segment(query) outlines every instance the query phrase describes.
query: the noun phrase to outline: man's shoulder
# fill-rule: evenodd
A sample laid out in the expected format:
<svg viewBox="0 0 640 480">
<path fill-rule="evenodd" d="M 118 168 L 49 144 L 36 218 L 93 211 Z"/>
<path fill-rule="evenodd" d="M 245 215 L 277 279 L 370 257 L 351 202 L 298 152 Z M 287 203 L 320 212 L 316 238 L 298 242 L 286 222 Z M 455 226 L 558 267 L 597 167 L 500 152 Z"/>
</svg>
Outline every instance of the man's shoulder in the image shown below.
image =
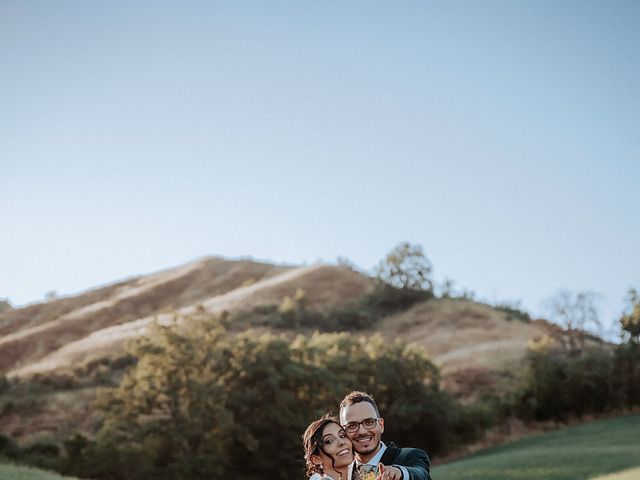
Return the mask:
<svg viewBox="0 0 640 480">
<path fill-rule="evenodd" d="M 381 461 L 385 465 L 392 465 L 405 467 L 411 480 L 430 480 L 430 462 L 427 453 L 422 449 L 410 447 L 399 448 L 390 442 Z"/>
<path fill-rule="evenodd" d="M 392 441 L 387 447 L 382 459 L 382 464 L 400 463 L 404 459 L 413 459 L 422 457 L 428 459 L 428 456 L 424 450 L 412 447 L 397 447 Z"/>
<path fill-rule="evenodd" d="M 394 442 L 390 442 L 390 443 L 386 445 L 388 452 L 392 452 L 396 455 L 400 453 L 411 452 L 415 451 L 420 452 L 426 453 L 425 451 L 419 448 L 411 447 L 400 447 L 396 446 Z"/>
<path fill-rule="evenodd" d="M 421 452 L 426 454 L 426 453 L 423 449 L 412 447 L 403 447 L 398 449 L 402 452 Z"/>
</svg>

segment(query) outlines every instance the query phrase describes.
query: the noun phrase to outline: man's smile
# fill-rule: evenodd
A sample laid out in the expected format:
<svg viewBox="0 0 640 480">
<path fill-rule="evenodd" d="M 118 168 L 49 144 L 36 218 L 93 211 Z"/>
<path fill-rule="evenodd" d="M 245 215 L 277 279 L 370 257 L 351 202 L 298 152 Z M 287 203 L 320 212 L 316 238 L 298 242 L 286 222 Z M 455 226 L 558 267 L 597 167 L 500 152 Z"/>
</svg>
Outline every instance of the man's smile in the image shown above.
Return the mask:
<svg viewBox="0 0 640 480">
<path fill-rule="evenodd" d="M 365 446 L 370 443 L 373 438 L 373 435 L 364 435 L 366 436 L 361 436 L 354 439 L 355 442 L 363 446 Z"/>
</svg>

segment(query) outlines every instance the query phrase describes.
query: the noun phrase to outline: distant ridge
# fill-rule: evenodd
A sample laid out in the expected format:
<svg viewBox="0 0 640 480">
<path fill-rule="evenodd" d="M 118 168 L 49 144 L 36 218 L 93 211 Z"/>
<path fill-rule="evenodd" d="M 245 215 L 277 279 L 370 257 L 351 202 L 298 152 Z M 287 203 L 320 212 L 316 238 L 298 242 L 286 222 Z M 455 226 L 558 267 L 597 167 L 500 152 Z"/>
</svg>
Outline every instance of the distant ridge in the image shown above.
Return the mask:
<svg viewBox="0 0 640 480">
<path fill-rule="evenodd" d="M 240 286 L 245 282 L 259 280 L 290 269 L 263 263 L 245 260 L 228 260 L 212 257 L 207 257 L 184 265 L 149 275 L 136 277 L 73 296 L 3 312 L 0 316 L 0 372 L 7 372 L 38 360 L 69 343 L 83 338 L 100 329 L 129 322 L 152 315 L 175 310 L 207 298 L 224 293 Z"/>
<path fill-rule="evenodd" d="M 201 308 L 210 313 L 246 311 L 261 305 L 279 305 L 285 296 L 293 296 L 298 289 L 304 290 L 307 303 L 311 308 L 325 310 L 359 298 L 373 289 L 374 280 L 347 267 L 323 264 L 304 266 L 279 266 L 251 260 L 233 260 L 216 257 L 205 257 L 189 263 L 148 275 L 134 277 L 71 296 L 0 313 L 0 372 L 12 376 L 27 376 L 80 366 L 92 359 L 122 353 L 125 340 L 144 333 L 153 320 L 165 321 L 177 314 L 190 314 Z M 503 371 L 518 363 L 526 351 L 528 342 L 550 333 L 552 327 L 545 321 L 525 322 L 510 319 L 504 312 L 469 300 L 442 298 L 420 303 L 406 311 L 386 318 L 372 330 L 361 332 L 365 334 L 381 333 L 387 339 L 402 338 L 425 347 L 444 375 L 446 388 L 464 395 L 478 387 L 493 388 L 497 377 L 492 372 Z"/>
<path fill-rule="evenodd" d="M 282 266 L 249 260 L 233 260 L 214 257 L 205 257 L 186 264 L 148 275 L 133 277 L 74 295 L 0 313 L 0 374 L 27 380 L 46 387 L 36 406 L 21 414 L 9 411 L 0 418 L 11 436 L 27 441 L 45 432 L 53 432 L 61 438 L 77 429 L 91 434 L 95 419 L 92 403 L 97 388 L 108 375 L 108 382 L 115 381 L 127 365 L 124 348 L 126 341 L 144 333 L 153 320 L 165 321 L 178 315 L 188 320 L 192 312 L 227 313 L 231 333 L 243 331 L 258 320 L 256 334 L 271 331 L 288 335 L 308 334 L 315 328 L 313 322 L 302 328 L 299 324 L 269 323 L 273 317 L 254 317 L 261 311 L 276 311 L 286 297 L 293 298 L 299 290 L 303 291 L 306 308 L 315 313 L 338 311 L 352 302 L 356 305 L 374 289 L 376 280 L 345 266 L 318 264 L 306 266 Z M 529 342 L 552 332 L 555 328 L 544 320 L 526 321 L 516 320 L 504 311 L 466 299 L 454 298 L 431 298 L 399 313 L 383 318 L 368 330 L 351 329 L 351 333 L 368 336 L 379 333 L 387 342 L 399 339 L 424 347 L 441 372 L 443 387 L 461 399 L 470 400 L 484 392 L 499 394 L 508 390 L 518 375 Z M 350 323 L 342 323 L 347 330 Z"/>
<path fill-rule="evenodd" d="M 225 260 L 217 258 L 205 258 L 194 262 L 147 276 L 138 277 L 71 297 L 18 309 L 0 316 L 0 370 L 6 374 L 21 376 L 42 373 L 58 368 L 68 368 L 121 346 L 126 339 L 144 332 L 152 320 L 172 317 L 176 313 L 190 313 L 201 307 L 211 313 L 237 310 L 263 304 L 279 304 L 285 296 L 294 294 L 298 288 L 305 290 L 308 304 L 315 307 L 337 304 L 362 295 L 371 287 L 371 280 L 347 268 L 320 264 L 302 267 L 284 267 L 245 260 Z"/>
</svg>

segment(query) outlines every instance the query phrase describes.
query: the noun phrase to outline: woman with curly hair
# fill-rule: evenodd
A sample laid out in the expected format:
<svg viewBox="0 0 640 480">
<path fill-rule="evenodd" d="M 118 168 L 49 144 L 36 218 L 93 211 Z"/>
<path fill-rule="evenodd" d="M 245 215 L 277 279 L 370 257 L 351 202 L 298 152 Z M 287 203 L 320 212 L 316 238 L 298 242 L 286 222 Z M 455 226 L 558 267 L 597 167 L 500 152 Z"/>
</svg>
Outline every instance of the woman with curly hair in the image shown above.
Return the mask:
<svg viewBox="0 0 640 480">
<path fill-rule="evenodd" d="M 342 427 L 336 419 L 329 415 L 325 416 L 311 423 L 307 428 L 303 436 L 303 442 L 308 480 L 351 480 L 354 459 L 353 446 Z"/>
</svg>

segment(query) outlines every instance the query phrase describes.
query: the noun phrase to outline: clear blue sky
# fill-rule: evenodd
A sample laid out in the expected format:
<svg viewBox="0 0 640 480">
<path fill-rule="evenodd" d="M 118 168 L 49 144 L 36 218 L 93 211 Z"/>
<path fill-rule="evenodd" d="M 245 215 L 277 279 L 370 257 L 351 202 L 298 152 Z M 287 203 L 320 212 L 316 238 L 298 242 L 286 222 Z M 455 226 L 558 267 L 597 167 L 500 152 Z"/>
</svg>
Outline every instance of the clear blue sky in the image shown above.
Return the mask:
<svg viewBox="0 0 640 480">
<path fill-rule="evenodd" d="M 19 305 L 41 300 L 50 289 L 66 295 L 137 274 L 161 270 L 205 255 L 248 256 L 276 262 L 303 263 L 347 257 L 362 269 L 369 269 L 402 239 L 421 244 L 434 265 L 436 281 L 448 277 L 489 301 L 518 300 L 533 314 L 542 312 L 542 301 L 563 288 L 601 292 L 605 323 L 620 313 L 627 288 L 640 285 L 640 1 L 556 1 L 352 2 L 336 1 L 120 2 L 0 1 L 0 295 Z"/>
</svg>

